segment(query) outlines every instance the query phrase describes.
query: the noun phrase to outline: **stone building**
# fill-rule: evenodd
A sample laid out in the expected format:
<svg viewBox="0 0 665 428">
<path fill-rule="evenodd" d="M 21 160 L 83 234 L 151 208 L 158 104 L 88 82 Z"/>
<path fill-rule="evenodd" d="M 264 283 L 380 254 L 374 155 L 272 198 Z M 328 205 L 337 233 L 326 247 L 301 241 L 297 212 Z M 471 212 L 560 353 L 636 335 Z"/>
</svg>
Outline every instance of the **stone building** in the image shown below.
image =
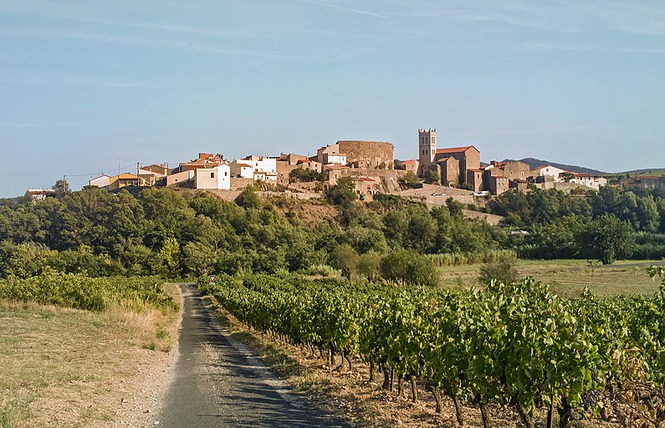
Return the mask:
<svg viewBox="0 0 665 428">
<path fill-rule="evenodd" d="M 418 174 L 419 168 L 419 160 L 411 159 L 413 160 L 409 160 L 403 161 L 401 162 L 407 172 L 413 172 L 414 174 Z"/>
<path fill-rule="evenodd" d="M 480 169 L 480 151 L 473 146 L 439 149 L 436 149 L 435 160 L 438 164 L 441 159 L 449 158 L 453 159 L 457 162 L 459 171 L 458 174 L 458 181 L 460 185 L 467 183 L 467 170 L 474 169 Z"/>
<path fill-rule="evenodd" d="M 446 186 L 452 186 L 457 187 L 461 183 L 460 178 L 460 163 L 457 159 L 450 157 L 445 157 L 438 159 L 436 163 L 442 184 Z"/>
<path fill-rule="evenodd" d="M 467 169 L 467 178 L 466 182 L 470 189 L 475 192 L 479 192 L 484 189 L 483 184 L 483 169 Z"/>
<path fill-rule="evenodd" d="M 370 202 L 373 200 L 374 195 L 378 193 L 380 188 L 380 183 L 377 179 L 370 177 L 360 176 L 362 177 L 356 177 L 354 181 L 355 183 L 354 187 L 354 191 L 359 199 L 363 201 Z"/>
<path fill-rule="evenodd" d="M 464 184 L 468 184 L 468 170 L 473 170 L 480 169 L 480 152 L 473 146 L 437 149 L 436 133 L 436 129 L 418 129 L 419 139 L 418 143 L 419 151 L 419 176 L 424 176 L 425 172 L 430 169 L 436 168 L 441 177 L 441 183 L 450 186 L 458 186 Z"/>
<path fill-rule="evenodd" d="M 355 168 L 392 169 L 394 165 L 394 145 L 388 142 L 346 140 L 336 142 L 339 149 L 339 154 L 346 155 L 346 160 L 348 164 Z"/>
<path fill-rule="evenodd" d="M 509 190 L 510 183 L 507 177 L 499 176 L 491 176 L 491 174 L 488 178 L 488 190 L 494 195 L 499 195 Z"/>
</svg>

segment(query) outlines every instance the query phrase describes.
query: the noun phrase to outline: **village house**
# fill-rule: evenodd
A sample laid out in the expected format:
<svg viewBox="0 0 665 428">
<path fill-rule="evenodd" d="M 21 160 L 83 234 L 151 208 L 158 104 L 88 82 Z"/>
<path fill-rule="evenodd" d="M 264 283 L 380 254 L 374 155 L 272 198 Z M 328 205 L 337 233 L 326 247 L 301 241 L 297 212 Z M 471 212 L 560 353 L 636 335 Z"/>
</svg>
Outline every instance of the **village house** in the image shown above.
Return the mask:
<svg viewBox="0 0 665 428">
<path fill-rule="evenodd" d="M 533 174 L 537 177 L 543 177 L 543 179 L 536 179 L 537 182 L 544 182 L 548 180 L 544 177 L 551 177 L 552 180 L 557 182 L 563 180 L 559 177 L 565 172 L 565 170 L 549 165 L 538 167 L 533 170 Z"/>
<path fill-rule="evenodd" d="M 32 188 L 27 190 L 24 196 L 28 198 L 33 202 L 37 202 L 45 200 L 48 197 L 55 197 L 56 193 L 55 189 L 47 188 Z"/>
<path fill-rule="evenodd" d="M 372 201 L 375 194 L 379 192 L 380 182 L 373 178 L 361 176 L 362 177 L 357 177 L 354 181 L 354 191 L 359 199 L 363 201 L 370 202 Z"/>
<path fill-rule="evenodd" d="M 140 177 L 134 174 L 127 173 L 123 173 L 116 176 L 110 177 L 109 181 L 108 190 L 111 191 L 118 190 L 126 187 L 130 187 L 139 186 Z"/>
<path fill-rule="evenodd" d="M 177 173 L 187 171 L 193 171 L 200 168 L 210 168 L 226 163 L 226 162 L 221 154 L 199 153 L 197 159 L 191 160 L 189 162 L 181 163 L 178 167 L 174 169 L 171 173 Z"/>
<path fill-rule="evenodd" d="M 189 182 L 194 179 L 195 174 L 195 170 L 185 170 L 185 171 L 173 173 L 167 175 L 166 180 L 166 185 L 168 186 L 181 185 L 185 183 Z"/>
<path fill-rule="evenodd" d="M 414 174 L 418 174 L 419 166 L 419 161 L 415 159 L 411 159 L 411 160 L 402 161 L 401 163 L 404 167 L 407 172 L 413 172 Z"/>
<path fill-rule="evenodd" d="M 100 176 L 92 178 L 89 179 L 89 186 L 97 187 L 102 188 L 108 190 L 108 189 L 110 182 L 111 177 L 108 175 L 104 174 L 100 175 Z"/>
<path fill-rule="evenodd" d="M 578 173 L 574 174 L 574 178 L 570 179 L 570 183 L 574 183 L 588 187 L 598 190 L 602 187 L 607 185 L 607 179 L 603 177 L 597 176 L 593 176 L 589 174 L 585 173 Z"/>
<path fill-rule="evenodd" d="M 211 168 L 200 168 L 195 170 L 194 178 L 195 188 L 202 190 L 230 190 L 230 182 L 231 174 L 229 165 L 219 165 Z"/>
<path fill-rule="evenodd" d="M 230 163 L 230 172 L 232 177 L 242 178 L 267 181 L 277 181 L 278 177 L 277 168 L 277 159 L 252 155 L 243 158 Z"/>
<path fill-rule="evenodd" d="M 303 168 L 301 169 L 312 170 L 318 172 L 322 172 L 323 165 L 317 161 L 312 159 L 305 159 L 307 160 L 302 160 L 298 162 L 298 167 Z"/>
<path fill-rule="evenodd" d="M 394 165 L 394 145 L 388 142 L 356 140 L 341 140 L 336 143 L 339 147 L 339 153 L 346 156 L 344 164 L 356 168 L 383 169 L 393 169 Z"/>
<path fill-rule="evenodd" d="M 348 173 L 349 168 L 346 166 L 331 164 L 333 165 L 322 165 L 322 172 L 326 175 L 326 179 L 330 185 L 336 185 L 339 178 L 340 178 Z"/>
</svg>

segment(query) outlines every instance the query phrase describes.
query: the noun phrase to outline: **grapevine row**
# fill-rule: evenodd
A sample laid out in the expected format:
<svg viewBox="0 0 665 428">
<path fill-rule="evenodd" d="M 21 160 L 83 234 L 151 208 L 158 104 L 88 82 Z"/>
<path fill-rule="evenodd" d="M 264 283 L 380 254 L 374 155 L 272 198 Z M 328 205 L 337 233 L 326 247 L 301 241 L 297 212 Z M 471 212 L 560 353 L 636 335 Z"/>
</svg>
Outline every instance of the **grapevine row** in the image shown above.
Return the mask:
<svg viewBox="0 0 665 428">
<path fill-rule="evenodd" d="M 278 334 L 291 342 L 346 357 L 350 365 L 352 356 L 358 356 L 370 365 L 370 377 L 378 366 L 384 374 L 384 388 L 392 384 L 392 376 L 411 381 L 414 401 L 416 397 L 415 381 L 430 386 L 440 411 L 440 393 L 446 394 L 455 404 L 459 423 L 464 422 L 458 404 L 463 400 L 479 406 L 486 426 L 491 426 L 485 406 L 490 402 L 515 408 L 527 427 L 534 427 L 534 409 L 545 407 L 548 411 L 548 426 L 552 426 L 554 411 L 560 414 L 560 426 L 565 426 L 573 408 L 584 407 L 592 413 L 595 398 L 603 391 L 620 389 L 624 381 L 638 379 L 662 389 L 665 375 L 665 290 L 652 297 L 632 297 L 602 298 L 586 292 L 580 298 L 566 299 L 552 293 L 548 286 L 530 279 L 511 285 L 493 283 L 485 289 L 465 292 L 419 288 L 410 289 L 368 284 L 351 284 L 334 280 L 307 280 L 294 275 L 277 276 L 253 275 L 242 278 L 222 277 L 214 285 L 201 281 L 203 291 L 214 295 L 228 311 L 254 328 Z M 657 416 L 659 409 L 652 409 Z"/>
</svg>

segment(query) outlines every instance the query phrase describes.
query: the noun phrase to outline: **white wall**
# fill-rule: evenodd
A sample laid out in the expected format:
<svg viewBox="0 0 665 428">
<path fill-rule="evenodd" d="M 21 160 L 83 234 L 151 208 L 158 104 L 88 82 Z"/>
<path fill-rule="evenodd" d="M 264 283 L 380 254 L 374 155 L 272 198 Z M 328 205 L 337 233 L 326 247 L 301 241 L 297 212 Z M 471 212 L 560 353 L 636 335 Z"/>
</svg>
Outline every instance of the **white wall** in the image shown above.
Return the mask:
<svg viewBox="0 0 665 428">
<path fill-rule="evenodd" d="M 554 177 L 555 180 L 559 179 L 561 173 L 565 172 L 564 170 L 553 166 L 546 166 L 538 170 L 538 174 L 541 176 L 549 176 Z"/>
<path fill-rule="evenodd" d="M 196 189 L 219 190 L 230 190 L 230 167 L 227 165 L 220 165 L 213 168 L 206 168 L 196 169 L 195 178 L 195 185 Z"/>
<path fill-rule="evenodd" d="M 89 184 L 90 186 L 94 186 L 102 188 L 108 187 L 110 183 L 110 177 L 106 175 L 102 175 L 102 176 L 94 178 L 89 179 Z"/>
<path fill-rule="evenodd" d="M 603 177 L 576 177 L 572 179 L 569 182 L 579 184 L 598 190 L 607 184 L 607 180 Z"/>
</svg>

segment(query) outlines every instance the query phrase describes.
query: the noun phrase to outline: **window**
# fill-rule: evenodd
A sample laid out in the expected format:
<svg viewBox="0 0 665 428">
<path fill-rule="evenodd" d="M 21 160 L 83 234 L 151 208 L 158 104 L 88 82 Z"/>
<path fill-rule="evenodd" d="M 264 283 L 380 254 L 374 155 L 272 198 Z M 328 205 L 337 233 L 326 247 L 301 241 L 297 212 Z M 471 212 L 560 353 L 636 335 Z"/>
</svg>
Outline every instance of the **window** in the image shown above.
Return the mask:
<svg viewBox="0 0 665 428">
<path fill-rule="evenodd" d="M 215 175 L 213 171 L 210 175 L 210 178 L 215 178 Z"/>
</svg>

